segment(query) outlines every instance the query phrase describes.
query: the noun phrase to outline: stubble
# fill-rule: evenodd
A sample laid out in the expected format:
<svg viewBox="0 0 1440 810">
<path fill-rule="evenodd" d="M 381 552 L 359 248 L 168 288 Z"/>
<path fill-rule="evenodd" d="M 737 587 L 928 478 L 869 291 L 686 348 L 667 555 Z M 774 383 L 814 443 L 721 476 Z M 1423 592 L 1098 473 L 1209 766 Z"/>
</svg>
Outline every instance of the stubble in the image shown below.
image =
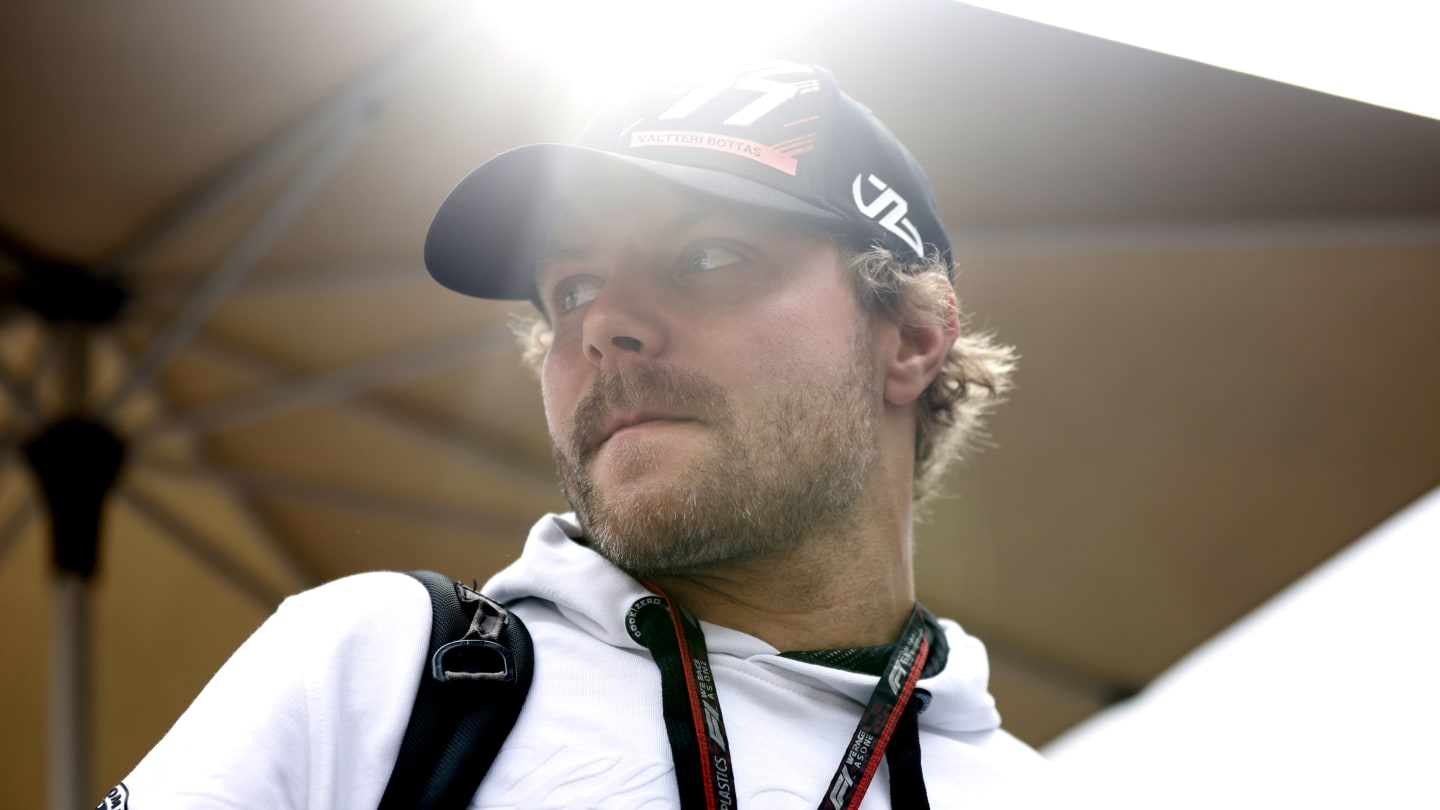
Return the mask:
<svg viewBox="0 0 1440 810">
<path fill-rule="evenodd" d="M 878 459 L 878 406 L 872 391 L 874 375 L 867 330 L 862 329 L 849 355 L 827 373 L 767 394 L 753 413 L 738 415 L 722 388 L 698 373 L 653 365 L 637 366 L 601 377 L 577 407 L 569 441 L 553 442 L 563 490 L 594 548 L 621 568 L 638 576 L 687 573 L 787 553 L 843 524 L 852 511 Z M 707 451 L 665 486 L 617 493 L 597 485 L 589 465 L 598 449 L 599 432 L 612 413 L 645 407 L 695 418 L 710 439 Z M 613 459 L 612 469 L 638 469 L 655 464 L 656 445 L 644 444 L 609 449 L 626 455 Z"/>
</svg>

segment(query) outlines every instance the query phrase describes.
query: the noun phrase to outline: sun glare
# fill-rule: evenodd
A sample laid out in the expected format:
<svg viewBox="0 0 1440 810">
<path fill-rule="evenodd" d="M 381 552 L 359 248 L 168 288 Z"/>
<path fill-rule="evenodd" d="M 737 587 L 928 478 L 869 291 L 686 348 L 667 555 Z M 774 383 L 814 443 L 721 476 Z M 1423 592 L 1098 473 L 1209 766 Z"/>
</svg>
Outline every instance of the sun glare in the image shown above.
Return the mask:
<svg viewBox="0 0 1440 810">
<path fill-rule="evenodd" d="M 569 76 L 573 98 L 578 104 L 599 103 L 642 81 L 653 82 L 692 76 L 744 57 L 776 55 L 768 50 L 820 11 L 821 0 L 727 0 L 715 3 L 697 3 L 674 0 L 618 0 L 611 2 L 576 0 L 534 0 L 530 2 L 487 3 L 486 12 L 494 24 L 502 26 L 517 46 L 545 59 Z"/>
</svg>

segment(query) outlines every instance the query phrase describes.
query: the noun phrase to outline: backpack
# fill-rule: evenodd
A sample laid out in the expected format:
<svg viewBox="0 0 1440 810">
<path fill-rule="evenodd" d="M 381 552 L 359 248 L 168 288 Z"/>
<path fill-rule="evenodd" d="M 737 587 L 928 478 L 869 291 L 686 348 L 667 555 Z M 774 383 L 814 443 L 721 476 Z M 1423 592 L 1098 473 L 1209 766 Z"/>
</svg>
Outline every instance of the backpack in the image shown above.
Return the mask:
<svg viewBox="0 0 1440 810">
<path fill-rule="evenodd" d="M 533 643 L 521 619 L 474 589 L 432 571 L 406 572 L 426 586 L 432 602 L 432 625 L 428 651 L 412 711 L 393 770 L 378 810 L 462 810 L 467 806 L 518 717 L 533 676 Z"/>
</svg>

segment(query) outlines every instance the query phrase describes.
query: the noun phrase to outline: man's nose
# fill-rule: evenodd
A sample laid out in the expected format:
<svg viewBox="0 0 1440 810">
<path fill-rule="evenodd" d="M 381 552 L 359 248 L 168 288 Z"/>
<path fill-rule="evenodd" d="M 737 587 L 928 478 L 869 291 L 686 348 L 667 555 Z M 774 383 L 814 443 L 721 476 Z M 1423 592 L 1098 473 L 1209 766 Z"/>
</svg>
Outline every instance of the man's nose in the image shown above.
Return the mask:
<svg viewBox="0 0 1440 810">
<path fill-rule="evenodd" d="M 626 359 L 655 358 L 664 350 L 666 335 L 666 321 L 656 291 L 625 277 L 616 273 L 587 306 L 584 318 L 584 352 L 587 359 L 602 369 Z"/>
</svg>

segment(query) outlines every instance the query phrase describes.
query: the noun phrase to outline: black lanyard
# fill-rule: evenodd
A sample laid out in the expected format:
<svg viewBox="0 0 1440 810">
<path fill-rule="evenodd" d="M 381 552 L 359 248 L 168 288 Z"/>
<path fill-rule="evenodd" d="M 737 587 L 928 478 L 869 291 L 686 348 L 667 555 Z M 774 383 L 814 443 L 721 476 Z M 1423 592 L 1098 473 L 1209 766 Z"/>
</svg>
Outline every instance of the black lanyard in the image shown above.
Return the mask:
<svg viewBox="0 0 1440 810">
<path fill-rule="evenodd" d="M 647 585 L 657 593 L 635 602 L 627 617 L 627 628 L 632 637 L 651 650 L 661 674 L 663 711 L 683 810 L 737 810 L 734 773 L 724 723 L 703 633 L 697 620 L 657 588 Z M 931 647 L 918 604 L 908 621 L 820 803 L 820 810 L 853 810 L 858 807 L 893 738 L 898 744 L 889 754 L 892 774 L 892 800 L 905 795 L 907 807 L 928 807 L 919 766 L 918 721 L 919 701 L 911 699 Z"/>
</svg>

